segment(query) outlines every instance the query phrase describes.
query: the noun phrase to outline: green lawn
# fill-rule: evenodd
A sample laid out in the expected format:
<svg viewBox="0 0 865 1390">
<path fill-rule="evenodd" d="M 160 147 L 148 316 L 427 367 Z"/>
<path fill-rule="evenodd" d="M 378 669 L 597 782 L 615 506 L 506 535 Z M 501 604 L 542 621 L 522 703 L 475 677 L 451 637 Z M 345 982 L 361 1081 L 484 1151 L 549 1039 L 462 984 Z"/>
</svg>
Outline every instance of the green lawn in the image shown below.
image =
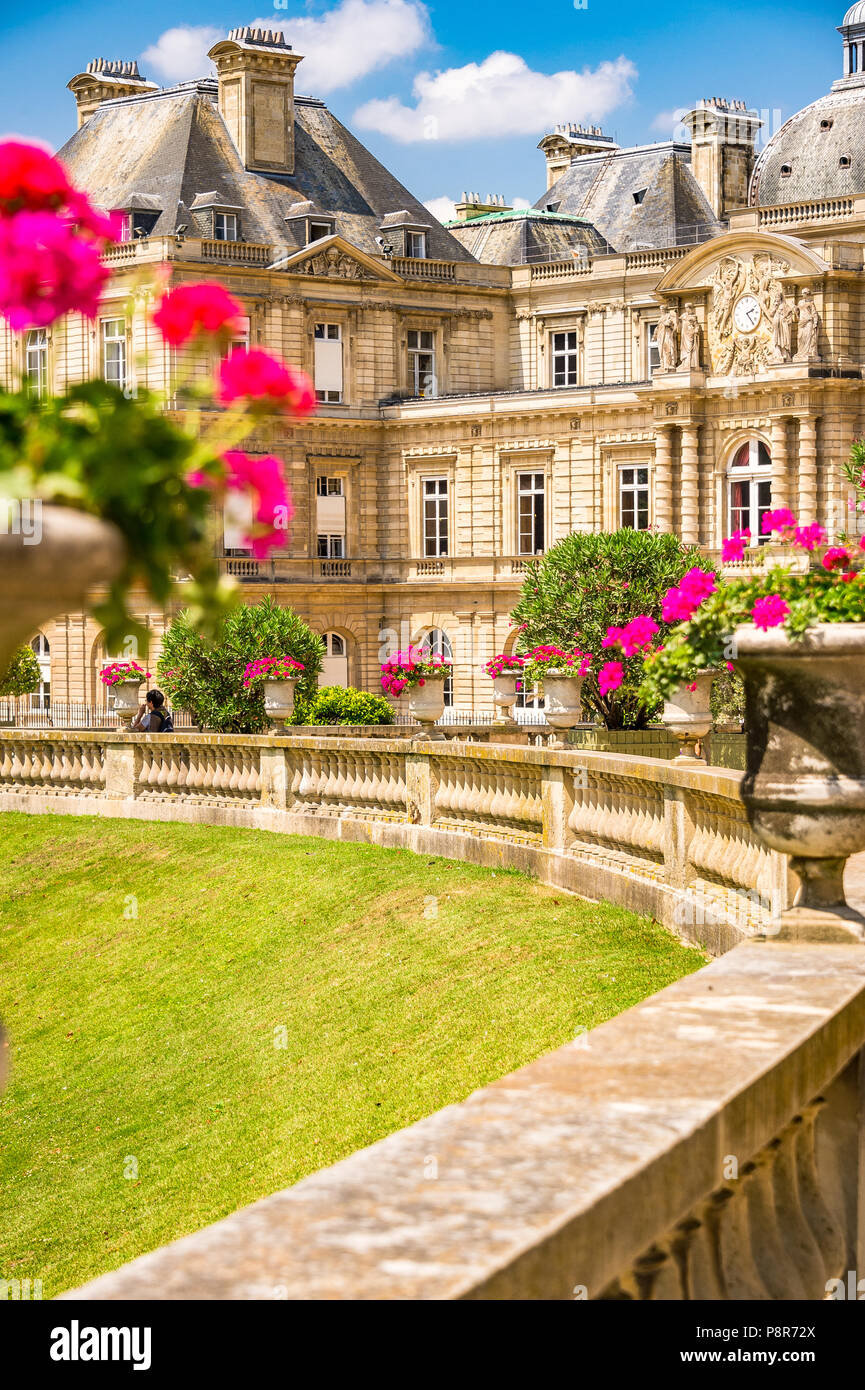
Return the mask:
<svg viewBox="0 0 865 1390">
<path fill-rule="evenodd" d="M 9 1033 L 12 1074 L 0 1107 L 0 1278 L 41 1279 L 46 1298 L 287 1185 L 495 1079 L 701 966 L 701 953 L 681 946 L 657 923 L 616 908 L 582 903 L 514 872 L 497 872 L 399 851 L 233 829 L 0 813 L 0 1012 Z"/>
</svg>

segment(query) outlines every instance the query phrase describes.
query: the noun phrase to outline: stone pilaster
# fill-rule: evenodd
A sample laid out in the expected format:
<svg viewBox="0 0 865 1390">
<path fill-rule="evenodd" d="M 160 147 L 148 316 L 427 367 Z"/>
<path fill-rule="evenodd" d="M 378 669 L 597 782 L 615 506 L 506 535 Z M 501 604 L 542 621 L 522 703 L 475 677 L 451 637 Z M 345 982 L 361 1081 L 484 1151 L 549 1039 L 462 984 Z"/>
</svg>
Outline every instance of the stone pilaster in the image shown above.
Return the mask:
<svg viewBox="0 0 865 1390">
<path fill-rule="evenodd" d="M 799 420 L 799 448 L 798 519 L 802 525 L 806 525 L 817 519 L 817 426 L 816 417 L 809 415 L 802 415 Z"/>
<path fill-rule="evenodd" d="M 789 459 L 787 441 L 787 417 L 776 417 L 771 422 L 770 448 L 771 456 L 771 499 L 773 509 L 790 506 L 791 482 L 789 472 Z"/>
<path fill-rule="evenodd" d="M 681 454 L 681 491 L 680 514 L 681 520 L 680 533 L 682 541 L 689 544 L 696 544 L 699 540 L 699 425 L 689 424 L 682 427 Z"/>
<path fill-rule="evenodd" d="M 653 517 L 654 523 L 659 531 L 669 533 L 673 530 L 672 497 L 672 428 L 667 425 L 656 425 L 655 440 L 654 499 Z"/>
</svg>

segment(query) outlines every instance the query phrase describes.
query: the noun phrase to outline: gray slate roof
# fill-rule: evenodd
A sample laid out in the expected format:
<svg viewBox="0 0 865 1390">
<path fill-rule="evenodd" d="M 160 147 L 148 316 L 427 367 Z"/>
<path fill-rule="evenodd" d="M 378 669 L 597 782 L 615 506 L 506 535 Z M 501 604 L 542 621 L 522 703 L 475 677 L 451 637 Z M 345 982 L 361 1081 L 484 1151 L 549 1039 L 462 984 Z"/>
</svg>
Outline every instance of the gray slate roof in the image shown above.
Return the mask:
<svg viewBox="0 0 865 1390">
<path fill-rule="evenodd" d="M 342 125 L 320 100 L 295 97 L 295 175 L 271 175 L 245 171 L 217 106 L 217 83 L 211 78 L 104 103 L 58 152 L 75 181 L 89 193 L 96 204 L 109 209 L 129 206 L 133 193 L 155 199 L 162 211 L 153 229 L 154 235 L 172 234 L 179 220 L 188 223 L 190 235 L 207 230 L 203 212 L 189 211 L 198 195 L 216 191 L 222 205 L 242 207 L 242 240 L 284 246 L 292 244 L 283 219 L 295 203 L 309 200 L 335 220 L 335 232 L 372 255 L 380 251 L 374 240 L 384 214 L 405 210 L 429 229 L 428 253 L 431 258 L 471 262 L 471 255 L 395 177 Z"/>
<path fill-rule="evenodd" d="M 690 145 L 664 143 L 578 157 L 535 204 L 538 209 L 553 203 L 559 213 L 570 213 L 590 222 L 617 252 L 685 244 L 725 230 L 714 214 L 690 167 Z M 642 193 L 642 202 L 635 198 Z"/>
<path fill-rule="evenodd" d="M 751 181 L 750 205 L 772 206 L 804 201 L 849 196 L 865 192 L 865 77 L 860 75 L 835 82 L 831 92 L 792 116 L 770 139 L 757 159 Z M 850 158 L 849 166 L 841 166 L 841 157 Z M 821 128 L 825 122 L 832 122 L 828 129 Z"/>
<path fill-rule="evenodd" d="M 591 224 L 570 216 L 547 213 L 533 209 L 489 214 L 463 222 L 447 223 L 448 231 L 479 261 L 486 264 L 515 265 L 568 260 L 583 247 L 587 256 L 609 253 L 612 248 Z"/>
</svg>

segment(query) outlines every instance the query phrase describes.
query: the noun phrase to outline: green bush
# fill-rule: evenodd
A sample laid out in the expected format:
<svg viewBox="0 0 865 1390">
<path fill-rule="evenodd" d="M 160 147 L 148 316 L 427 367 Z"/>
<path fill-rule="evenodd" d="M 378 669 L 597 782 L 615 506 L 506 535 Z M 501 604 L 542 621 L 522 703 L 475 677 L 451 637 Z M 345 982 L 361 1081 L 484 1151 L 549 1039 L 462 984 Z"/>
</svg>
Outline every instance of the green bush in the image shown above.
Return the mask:
<svg viewBox="0 0 865 1390">
<path fill-rule="evenodd" d="M 591 716 L 599 716 L 608 729 L 646 728 L 653 712 L 638 696 L 643 664 L 640 656 L 624 659 L 619 648 L 605 649 L 600 646 L 609 626 L 623 627 L 633 618 L 644 613 L 654 618 L 661 630 L 655 641 L 662 642 L 669 626 L 661 622 L 662 597 L 691 567 L 711 568 L 697 547 L 684 545 L 675 535 L 623 528 L 613 533 L 574 533 L 560 540 L 541 559 L 528 564 L 521 597 L 511 617 L 521 626 L 519 650 L 524 652 L 538 645 L 554 645 L 571 652 L 576 647 L 593 654 L 593 665 L 583 684 L 584 710 Z M 596 672 L 606 660 L 623 661 L 625 680 L 618 690 L 601 697 Z"/>
<path fill-rule="evenodd" d="M 5 672 L 0 679 L 0 696 L 11 696 L 18 697 L 38 691 L 41 675 L 39 663 L 31 647 L 25 644 L 15 651 Z"/>
<path fill-rule="evenodd" d="M 320 688 L 311 699 L 296 699 L 295 716 L 291 722 L 296 725 L 314 726 L 319 725 L 389 725 L 394 723 L 394 710 L 384 697 L 349 687 L 328 686 Z"/>
<path fill-rule="evenodd" d="M 323 641 L 291 609 L 280 606 L 270 595 L 256 605 L 236 607 L 227 617 L 218 639 L 211 643 L 199 635 L 190 612 L 181 613 L 166 633 L 158 666 L 158 678 L 171 703 L 188 711 L 194 722 L 204 729 L 228 733 L 261 733 L 270 727 L 260 684 L 248 691 L 242 686 L 245 665 L 264 656 L 289 656 L 303 663 L 306 669 L 296 689 L 299 700 L 313 699 L 324 655 Z"/>
</svg>

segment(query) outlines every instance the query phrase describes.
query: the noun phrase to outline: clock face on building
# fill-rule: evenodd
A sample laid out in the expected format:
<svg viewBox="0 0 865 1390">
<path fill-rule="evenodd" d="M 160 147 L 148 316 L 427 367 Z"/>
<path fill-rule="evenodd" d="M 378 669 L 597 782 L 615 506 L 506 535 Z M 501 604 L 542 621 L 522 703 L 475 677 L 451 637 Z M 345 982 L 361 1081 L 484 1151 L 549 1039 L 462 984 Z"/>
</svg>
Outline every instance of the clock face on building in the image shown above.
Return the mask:
<svg viewBox="0 0 865 1390">
<path fill-rule="evenodd" d="M 735 328 L 742 333 L 752 333 L 758 326 L 762 316 L 762 309 L 757 299 L 752 294 L 745 294 L 738 299 L 734 308 L 733 317 Z"/>
</svg>

